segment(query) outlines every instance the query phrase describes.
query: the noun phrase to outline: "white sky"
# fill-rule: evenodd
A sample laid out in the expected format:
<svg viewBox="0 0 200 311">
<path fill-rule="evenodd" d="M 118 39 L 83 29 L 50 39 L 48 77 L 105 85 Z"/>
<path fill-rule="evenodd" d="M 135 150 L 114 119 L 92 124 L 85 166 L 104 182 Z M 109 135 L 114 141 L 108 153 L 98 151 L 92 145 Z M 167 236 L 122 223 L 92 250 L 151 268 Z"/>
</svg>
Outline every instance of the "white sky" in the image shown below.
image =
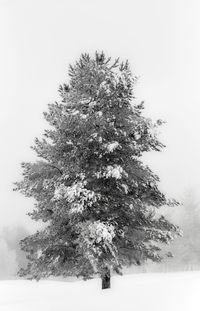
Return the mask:
<svg viewBox="0 0 200 311">
<path fill-rule="evenodd" d="M 57 91 L 59 84 L 67 80 L 67 70 L 69 63 L 73 62 L 79 57 L 81 52 L 105 51 L 108 56 L 119 57 L 123 60 L 129 59 L 133 72 L 141 77 L 136 89 L 136 95 L 139 100 L 145 100 L 147 114 L 155 119 L 160 117 L 166 120 L 167 124 L 163 126 L 161 136 L 167 147 L 163 153 L 152 154 L 149 158 L 150 165 L 161 177 L 161 188 L 170 195 L 180 199 L 187 188 L 194 188 L 198 194 L 200 170 L 200 144 L 199 140 L 200 126 L 199 117 L 200 93 L 199 89 L 200 83 L 200 2 L 196 0 L 134 0 L 128 1 L 106 0 L 73 0 L 69 1 L 31 0 L 0 0 L 0 143 L 1 149 L 0 158 L 0 226 L 19 223 L 33 227 L 32 222 L 25 213 L 33 206 L 33 202 L 18 193 L 12 192 L 12 182 L 20 179 L 20 162 L 28 160 L 34 160 L 35 156 L 29 146 L 33 144 L 34 137 L 40 136 L 46 126 L 42 113 L 47 108 L 47 104 L 57 99 Z"/>
</svg>

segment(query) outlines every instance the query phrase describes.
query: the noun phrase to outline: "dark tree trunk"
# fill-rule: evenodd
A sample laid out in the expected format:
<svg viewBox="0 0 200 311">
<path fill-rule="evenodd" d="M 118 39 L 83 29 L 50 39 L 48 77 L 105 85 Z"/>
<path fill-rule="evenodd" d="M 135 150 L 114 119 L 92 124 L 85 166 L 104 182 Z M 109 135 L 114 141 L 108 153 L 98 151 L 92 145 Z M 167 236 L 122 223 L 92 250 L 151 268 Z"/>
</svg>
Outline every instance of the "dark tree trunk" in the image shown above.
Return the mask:
<svg viewBox="0 0 200 311">
<path fill-rule="evenodd" d="M 111 278 L 110 274 L 110 270 L 107 268 L 105 268 L 105 270 L 101 277 L 102 281 L 102 289 L 105 289 L 110 288 L 111 284 L 110 283 Z"/>
</svg>

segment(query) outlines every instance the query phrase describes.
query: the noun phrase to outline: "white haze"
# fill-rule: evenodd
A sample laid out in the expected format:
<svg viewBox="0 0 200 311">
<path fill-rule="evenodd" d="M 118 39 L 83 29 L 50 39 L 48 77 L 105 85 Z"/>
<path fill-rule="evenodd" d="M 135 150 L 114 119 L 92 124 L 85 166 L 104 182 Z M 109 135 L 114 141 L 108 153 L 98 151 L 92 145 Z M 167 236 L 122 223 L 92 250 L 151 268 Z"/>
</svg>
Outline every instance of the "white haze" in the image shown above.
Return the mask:
<svg viewBox="0 0 200 311">
<path fill-rule="evenodd" d="M 200 54 L 200 21 L 199 17 L 200 5 L 199 0 L 154 0 L 108 1 L 84 0 L 65 1 L 59 0 L 27 1 L 0 0 L 0 135 L 1 153 L 0 170 L 1 174 L 0 185 L 0 228 L 12 226 L 18 224 L 24 226 L 29 230 L 33 230 L 38 226 L 25 215 L 33 206 L 33 201 L 22 196 L 18 193 L 12 191 L 14 181 L 20 180 L 21 176 L 20 163 L 24 161 L 35 161 L 35 156 L 30 148 L 36 136 L 40 136 L 47 125 L 43 119 L 42 112 L 47 109 L 47 104 L 59 98 L 57 91 L 59 84 L 66 81 L 68 65 L 76 60 L 82 52 L 88 52 L 92 54 L 96 51 L 103 51 L 114 58 L 119 57 L 130 61 L 133 73 L 140 76 L 136 89 L 136 96 L 138 101 L 145 100 L 146 114 L 154 119 L 159 118 L 166 120 L 167 124 L 162 127 L 160 136 L 167 147 L 162 153 L 155 153 L 145 156 L 146 160 L 161 179 L 160 187 L 170 196 L 182 200 L 185 191 L 189 188 L 194 189 L 199 199 L 200 154 L 199 137 L 200 129 L 199 114 L 200 94 L 199 90 Z M 0 243 L 0 249 L 6 253 L 8 245 L 1 238 Z M 9 256 L 10 262 L 14 261 L 15 254 L 11 252 Z"/>
</svg>

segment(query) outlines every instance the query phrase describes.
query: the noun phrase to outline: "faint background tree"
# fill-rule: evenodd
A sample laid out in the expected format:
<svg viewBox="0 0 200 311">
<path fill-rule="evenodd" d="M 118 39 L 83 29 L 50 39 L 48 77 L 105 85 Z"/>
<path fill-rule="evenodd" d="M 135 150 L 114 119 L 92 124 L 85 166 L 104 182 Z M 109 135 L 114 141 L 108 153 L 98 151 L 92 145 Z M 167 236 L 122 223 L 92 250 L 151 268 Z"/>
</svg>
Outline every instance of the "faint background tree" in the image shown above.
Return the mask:
<svg viewBox="0 0 200 311">
<path fill-rule="evenodd" d="M 13 228 L 7 227 L 2 228 L 1 232 L 0 233 L 0 279 L 12 279 L 17 277 L 17 274 L 18 270 L 26 266 L 27 262 L 26 256 L 25 254 L 21 249 L 19 245 L 19 242 L 29 234 L 28 230 L 26 229 L 21 225 Z"/>
</svg>

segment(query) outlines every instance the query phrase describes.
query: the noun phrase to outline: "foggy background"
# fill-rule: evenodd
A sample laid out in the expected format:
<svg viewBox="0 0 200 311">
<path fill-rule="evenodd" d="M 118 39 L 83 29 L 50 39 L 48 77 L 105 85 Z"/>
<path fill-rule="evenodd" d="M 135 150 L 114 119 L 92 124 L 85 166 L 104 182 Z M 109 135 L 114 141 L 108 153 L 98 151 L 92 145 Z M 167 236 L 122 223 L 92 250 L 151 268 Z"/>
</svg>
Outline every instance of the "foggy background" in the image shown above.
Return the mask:
<svg viewBox="0 0 200 311">
<path fill-rule="evenodd" d="M 25 161 L 33 161 L 37 158 L 30 148 L 36 136 L 40 137 L 47 125 L 42 114 L 47 108 L 47 104 L 59 99 L 57 91 L 60 83 L 66 82 L 68 65 L 74 62 L 84 51 L 92 54 L 96 51 L 103 51 L 114 59 L 118 57 L 122 60 L 129 59 L 133 73 L 140 77 L 135 89 L 136 101 L 145 101 L 145 114 L 154 119 L 161 118 L 168 122 L 162 126 L 160 137 L 163 143 L 167 146 L 163 152 L 145 155 L 145 160 L 161 179 L 160 188 L 171 197 L 178 199 L 184 203 L 183 207 L 171 208 L 166 212 L 169 218 L 182 227 L 185 233 L 184 237 L 174 242 L 169 249 L 174 253 L 174 258 L 170 258 L 160 265 L 148 265 L 139 269 L 139 271 L 166 271 L 186 269 L 198 269 L 200 261 L 200 197 L 199 192 L 200 180 L 200 148 L 199 137 L 200 129 L 199 114 L 200 94 L 199 90 L 200 80 L 200 21 L 199 17 L 200 5 L 199 0 L 127 0 L 121 1 L 69 0 L 34 0 L 0 0 L 0 169 L 0 278 L 9 278 L 14 276 L 19 267 L 25 263 L 24 254 L 19 250 L 18 241 L 36 229 L 39 225 L 26 216 L 33 206 L 34 201 L 12 191 L 13 183 L 21 179 L 20 162 Z"/>
</svg>

